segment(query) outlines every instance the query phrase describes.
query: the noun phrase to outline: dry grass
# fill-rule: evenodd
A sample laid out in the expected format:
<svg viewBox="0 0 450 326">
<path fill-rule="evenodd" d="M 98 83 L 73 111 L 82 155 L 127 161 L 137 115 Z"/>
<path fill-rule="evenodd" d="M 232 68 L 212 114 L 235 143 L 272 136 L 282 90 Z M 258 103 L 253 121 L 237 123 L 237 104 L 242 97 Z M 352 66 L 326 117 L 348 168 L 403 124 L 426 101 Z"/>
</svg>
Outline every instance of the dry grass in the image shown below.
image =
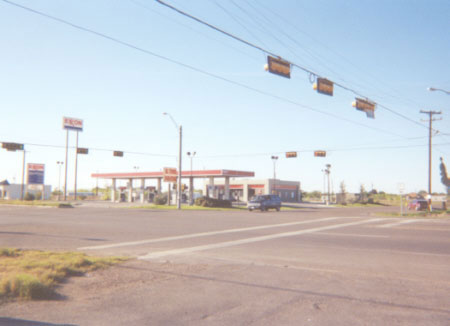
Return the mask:
<svg viewBox="0 0 450 326">
<path fill-rule="evenodd" d="M 98 258 L 88 256 L 82 253 L 74 252 L 49 252 L 34 250 L 25 250 L 6 248 L 0 248 L 0 299 L 16 298 L 27 299 L 48 299 L 55 295 L 55 287 L 66 278 L 72 276 L 80 276 L 87 272 L 113 265 L 124 261 L 127 259 L 114 257 L 110 258 Z"/>
</svg>

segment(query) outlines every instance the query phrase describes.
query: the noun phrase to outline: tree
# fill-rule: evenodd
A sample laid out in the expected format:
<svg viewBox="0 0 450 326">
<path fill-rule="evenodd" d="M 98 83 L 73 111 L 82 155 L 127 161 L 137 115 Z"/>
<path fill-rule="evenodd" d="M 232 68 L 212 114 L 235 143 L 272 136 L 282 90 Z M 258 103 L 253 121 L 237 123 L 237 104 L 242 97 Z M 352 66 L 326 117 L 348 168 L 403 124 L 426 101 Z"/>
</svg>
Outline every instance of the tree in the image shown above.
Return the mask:
<svg viewBox="0 0 450 326">
<path fill-rule="evenodd" d="M 360 187 L 360 201 L 361 203 L 365 203 L 366 199 L 365 200 L 367 193 L 363 184 L 361 184 Z"/>
</svg>

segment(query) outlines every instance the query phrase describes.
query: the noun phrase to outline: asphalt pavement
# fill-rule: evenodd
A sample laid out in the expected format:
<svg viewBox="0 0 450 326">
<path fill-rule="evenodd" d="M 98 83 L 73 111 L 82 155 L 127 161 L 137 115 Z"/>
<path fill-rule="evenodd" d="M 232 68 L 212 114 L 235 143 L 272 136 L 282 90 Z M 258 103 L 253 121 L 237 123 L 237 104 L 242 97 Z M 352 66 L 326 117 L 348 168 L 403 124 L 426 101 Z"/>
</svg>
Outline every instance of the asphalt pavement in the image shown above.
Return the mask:
<svg viewBox="0 0 450 326">
<path fill-rule="evenodd" d="M 261 212 L 235 211 L 174 211 L 81 205 L 71 209 L 0 206 L 0 246 L 30 249 L 81 251 L 91 255 L 115 255 L 132 257 L 127 263 L 70 280 L 57 289 L 61 297 L 48 301 L 25 302 L 17 301 L 0 305 L 0 325 L 264 325 L 450 325 L 450 218 L 410 218 L 379 215 L 397 209 L 391 207 L 369 208 L 334 208 L 309 205 L 294 210 Z"/>
</svg>

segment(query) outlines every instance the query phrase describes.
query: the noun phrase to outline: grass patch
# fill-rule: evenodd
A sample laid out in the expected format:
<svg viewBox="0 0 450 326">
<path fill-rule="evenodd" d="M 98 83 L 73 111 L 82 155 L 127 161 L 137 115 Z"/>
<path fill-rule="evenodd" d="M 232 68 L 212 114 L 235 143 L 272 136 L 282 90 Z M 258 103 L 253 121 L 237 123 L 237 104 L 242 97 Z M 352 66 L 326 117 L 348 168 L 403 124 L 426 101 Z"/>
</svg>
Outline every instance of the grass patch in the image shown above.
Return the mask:
<svg viewBox="0 0 450 326">
<path fill-rule="evenodd" d="M 55 295 L 55 287 L 69 276 L 81 276 L 87 272 L 110 266 L 124 261 L 127 259 L 118 257 L 104 258 L 91 257 L 82 253 L 74 252 L 49 252 L 34 250 L 25 250 L 6 248 L 0 248 L 0 299 L 4 300 L 13 298 L 28 299 L 48 299 Z"/>
<path fill-rule="evenodd" d="M 416 212 L 412 212 L 404 211 L 402 216 L 399 212 L 394 212 L 390 213 L 384 212 L 377 213 L 376 215 L 394 217 L 399 217 L 420 218 L 450 218 L 450 210 L 444 211 L 437 211 L 437 210 L 430 213 L 429 213 L 425 211 Z"/>
<path fill-rule="evenodd" d="M 387 206 L 389 205 L 378 203 L 349 203 L 345 204 L 336 204 L 332 206 L 339 207 L 374 207 Z"/>
<path fill-rule="evenodd" d="M 54 207 L 58 207 L 59 203 L 55 202 L 51 202 L 35 200 L 36 201 L 8 200 L 0 200 L 0 205 L 14 205 L 33 206 L 39 206 Z"/>
</svg>

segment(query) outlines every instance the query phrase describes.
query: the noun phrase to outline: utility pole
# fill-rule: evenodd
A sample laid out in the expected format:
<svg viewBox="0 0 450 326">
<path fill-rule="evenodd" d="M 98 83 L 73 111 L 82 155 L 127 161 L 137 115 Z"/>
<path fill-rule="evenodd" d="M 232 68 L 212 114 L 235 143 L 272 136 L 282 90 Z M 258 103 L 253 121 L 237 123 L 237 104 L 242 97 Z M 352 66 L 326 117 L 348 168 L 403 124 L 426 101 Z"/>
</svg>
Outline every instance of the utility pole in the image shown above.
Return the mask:
<svg viewBox="0 0 450 326">
<path fill-rule="evenodd" d="M 273 162 L 273 187 L 272 194 L 277 194 L 276 187 L 276 161 L 277 161 L 279 157 L 277 156 L 271 156 L 271 158 Z"/>
<path fill-rule="evenodd" d="M 428 152 L 429 156 L 428 162 L 429 161 L 428 182 L 428 211 L 432 211 L 431 201 L 432 189 L 432 137 L 432 123 L 433 121 L 442 120 L 442 118 L 438 119 L 433 119 L 433 115 L 442 114 L 441 110 L 440 112 L 434 111 L 425 111 L 421 110 L 420 113 L 426 114 L 429 115 L 429 148 Z"/>
</svg>

